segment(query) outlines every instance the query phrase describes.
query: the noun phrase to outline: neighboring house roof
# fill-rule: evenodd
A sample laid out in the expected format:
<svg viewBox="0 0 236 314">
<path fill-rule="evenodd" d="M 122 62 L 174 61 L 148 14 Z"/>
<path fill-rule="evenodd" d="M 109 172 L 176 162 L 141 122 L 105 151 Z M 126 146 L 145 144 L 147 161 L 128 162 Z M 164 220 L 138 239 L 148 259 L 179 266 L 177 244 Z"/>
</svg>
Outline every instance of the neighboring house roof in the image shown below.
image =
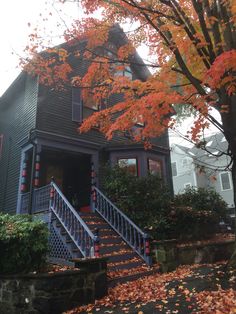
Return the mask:
<svg viewBox="0 0 236 314">
<path fill-rule="evenodd" d="M 207 166 L 211 168 L 215 167 L 215 170 L 222 170 L 228 166 L 230 159 L 230 157 L 226 155 L 228 147 L 228 143 L 222 133 L 215 133 L 215 134 L 204 138 L 204 145 L 205 149 L 200 148 L 196 146 L 190 147 L 192 148 L 187 147 L 177 144 L 175 146 L 182 150 L 186 155 L 191 158 L 196 165 L 203 166 Z"/>
</svg>

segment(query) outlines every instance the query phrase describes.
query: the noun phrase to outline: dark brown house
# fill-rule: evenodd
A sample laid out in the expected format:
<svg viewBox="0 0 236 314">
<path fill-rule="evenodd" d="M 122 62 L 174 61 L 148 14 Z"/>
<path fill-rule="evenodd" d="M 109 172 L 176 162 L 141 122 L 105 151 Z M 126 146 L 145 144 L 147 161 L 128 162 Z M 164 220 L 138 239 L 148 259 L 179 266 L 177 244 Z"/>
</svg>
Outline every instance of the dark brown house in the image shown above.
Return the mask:
<svg viewBox="0 0 236 314">
<path fill-rule="evenodd" d="M 160 137 L 153 140 L 152 150 L 145 150 L 142 143 L 135 143 L 125 135 L 117 136 L 109 142 L 96 128 L 85 134 L 80 134 L 77 130 L 83 118 L 93 113 L 94 109 L 92 104 L 85 104 L 81 99 L 80 89 L 68 88 L 63 91 L 58 91 L 50 87 L 41 86 L 38 82 L 38 78 L 33 78 L 26 73 L 22 72 L 2 96 L 0 100 L 0 129 L 1 139 L 0 172 L 0 211 L 24 213 L 30 210 L 34 212 L 48 210 L 49 202 L 49 186 L 45 191 L 44 187 L 49 184 L 52 176 L 63 195 L 78 209 L 89 209 L 91 201 L 91 185 L 95 180 L 97 188 L 101 187 L 102 179 L 101 165 L 105 163 L 116 164 L 126 167 L 136 175 L 145 176 L 149 173 L 159 173 L 171 187 L 170 155 L 168 137 L 167 133 Z M 137 62 L 133 62 L 124 74 L 130 77 L 143 80 L 147 79 L 149 72 L 136 53 L 132 59 Z M 120 29 L 110 38 L 112 45 L 121 44 L 124 36 Z M 87 64 L 80 58 L 76 67 L 86 73 Z M 113 99 L 109 100 L 111 104 L 116 102 L 120 96 L 115 94 Z"/>
</svg>

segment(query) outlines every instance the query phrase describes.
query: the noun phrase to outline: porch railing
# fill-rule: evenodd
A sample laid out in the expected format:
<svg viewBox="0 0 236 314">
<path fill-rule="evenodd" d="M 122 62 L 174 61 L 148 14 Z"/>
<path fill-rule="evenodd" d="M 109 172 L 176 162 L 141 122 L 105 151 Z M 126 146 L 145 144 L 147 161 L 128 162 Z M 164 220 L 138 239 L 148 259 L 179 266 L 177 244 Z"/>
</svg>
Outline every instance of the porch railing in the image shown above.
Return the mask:
<svg viewBox="0 0 236 314">
<path fill-rule="evenodd" d="M 94 187 L 93 190 L 94 195 L 93 196 L 94 208 L 111 226 L 125 241 L 149 266 L 152 264 L 150 253 L 150 240 L 148 234 L 144 232 L 131 220 L 120 210 L 116 206 L 96 187 Z"/>
<path fill-rule="evenodd" d="M 50 184 L 34 190 L 33 203 L 33 213 L 36 213 L 41 212 L 47 210 L 49 210 L 50 202 Z"/>
<path fill-rule="evenodd" d="M 28 191 L 27 193 L 21 194 L 20 210 L 20 214 L 27 214 L 29 211 L 29 198 L 30 194 Z"/>
<path fill-rule="evenodd" d="M 97 235 L 94 235 L 66 198 L 54 182 L 51 183 L 50 200 L 50 208 L 52 212 L 56 217 L 67 233 L 68 235 L 84 257 L 98 257 L 99 252 L 98 251 L 98 247 L 99 239 Z"/>
<path fill-rule="evenodd" d="M 47 211 L 49 210 L 50 200 L 50 184 L 40 188 L 34 189 L 33 193 L 32 206 L 32 212 L 33 214 L 38 213 L 43 211 Z M 20 212 L 20 214 L 25 214 L 29 213 L 29 212 L 29 211 L 30 191 L 21 195 Z"/>
</svg>

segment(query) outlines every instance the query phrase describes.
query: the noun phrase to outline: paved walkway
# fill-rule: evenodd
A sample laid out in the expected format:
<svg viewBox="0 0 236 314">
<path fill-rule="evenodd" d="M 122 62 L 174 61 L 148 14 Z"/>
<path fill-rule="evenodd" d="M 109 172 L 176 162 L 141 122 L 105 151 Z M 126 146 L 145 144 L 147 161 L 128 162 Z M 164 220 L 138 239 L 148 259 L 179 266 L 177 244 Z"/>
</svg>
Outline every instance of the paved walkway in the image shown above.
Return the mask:
<svg viewBox="0 0 236 314">
<path fill-rule="evenodd" d="M 199 292 L 204 291 L 214 291 L 222 288 L 225 290 L 231 288 L 236 290 L 236 273 L 226 273 L 224 264 L 215 264 L 213 265 L 204 265 L 194 268 L 190 267 L 186 267 L 186 272 L 184 267 L 177 271 L 169 274 L 150 276 L 143 278 L 141 284 L 137 279 L 137 282 L 122 284 L 118 287 L 111 288 L 107 299 L 104 298 L 95 305 L 90 305 L 67 313 L 87 313 L 122 314 L 126 313 L 145 314 L 179 314 L 202 313 L 196 299 Z M 140 298 L 132 297 L 132 295 L 139 293 Z M 231 313 L 226 311 L 221 313 Z M 235 312 L 231 312 L 236 314 L 236 305 Z M 135 290 L 136 285 L 138 290 Z M 158 281 L 160 282 L 158 286 Z"/>
</svg>

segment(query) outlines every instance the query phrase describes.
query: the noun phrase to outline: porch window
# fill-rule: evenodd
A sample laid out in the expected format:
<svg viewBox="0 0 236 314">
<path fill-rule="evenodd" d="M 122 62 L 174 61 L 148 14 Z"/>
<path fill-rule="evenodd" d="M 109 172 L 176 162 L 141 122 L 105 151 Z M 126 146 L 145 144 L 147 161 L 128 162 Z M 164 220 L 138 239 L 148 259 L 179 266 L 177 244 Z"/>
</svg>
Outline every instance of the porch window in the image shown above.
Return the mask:
<svg viewBox="0 0 236 314">
<path fill-rule="evenodd" d="M 137 176 L 138 174 L 137 159 L 135 158 L 119 158 L 118 161 L 118 166 L 121 168 L 123 168 L 127 170 L 127 172 L 128 172 L 133 175 Z"/>
<path fill-rule="evenodd" d="M 148 159 L 148 169 L 150 174 L 155 175 L 159 175 L 157 176 L 162 177 L 162 162 L 160 160 L 156 160 L 149 158 Z"/>
</svg>

